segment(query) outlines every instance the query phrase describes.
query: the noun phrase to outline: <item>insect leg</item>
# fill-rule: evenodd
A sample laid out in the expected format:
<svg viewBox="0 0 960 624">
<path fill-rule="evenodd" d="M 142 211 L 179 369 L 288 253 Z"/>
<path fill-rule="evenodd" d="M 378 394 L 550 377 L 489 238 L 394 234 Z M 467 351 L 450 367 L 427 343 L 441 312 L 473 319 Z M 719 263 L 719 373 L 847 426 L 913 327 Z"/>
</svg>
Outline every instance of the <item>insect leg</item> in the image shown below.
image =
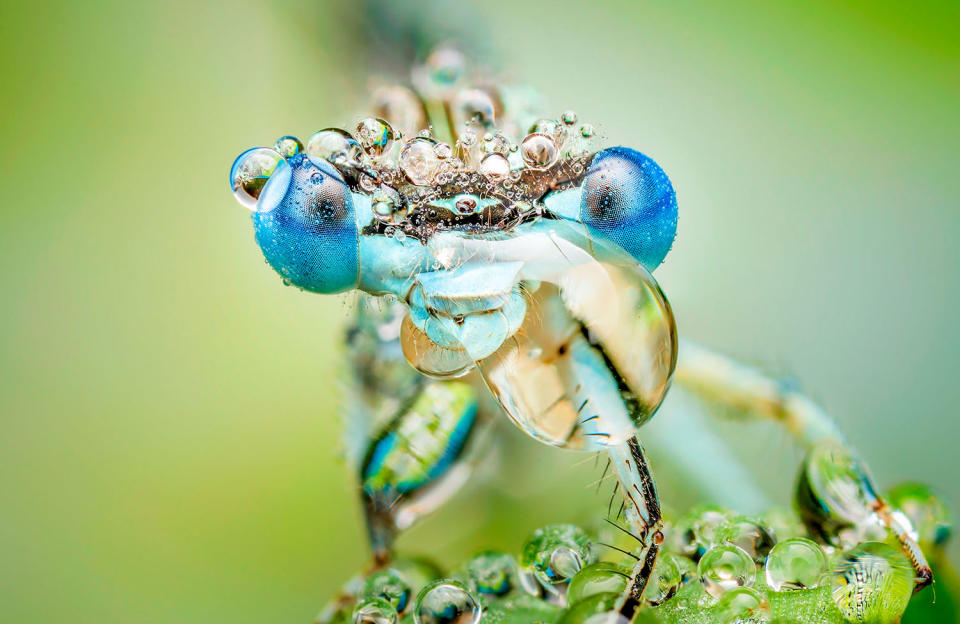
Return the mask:
<svg viewBox="0 0 960 624">
<path fill-rule="evenodd" d="M 643 594 L 656 562 L 664 537 L 662 532 L 663 520 L 655 485 L 643 450 L 636 436 L 632 436 L 621 445 L 609 447 L 610 458 L 618 475 L 625 500 L 627 517 L 633 530 L 632 534 L 641 542 L 641 549 L 636 555 L 638 559 L 632 571 L 630 584 L 617 605 L 617 611 L 630 621 L 636 611 L 643 606 Z"/>
<path fill-rule="evenodd" d="M 932 571 L 916 541 L 910 536 L 908 528 L 877 492 L 863 464 L 856 458 L 837 427 L 820 406 L 799 391 L 765 375 L 753 368 L 741 364 L 689 341 L 681 341 L 674 380 L 696 394 L 718 404 L 759 418 L 770 419 L 782 424 L 798 442 L 811 451 L 830 446 L 837 447 L 839 455 L 860 473 L 856 483 L 857 499 L 862 502 L 864 514 L 874 513 L 886 528 L 895 534 L 916 573 L 915 592 L 932 583 Z"/>
</svg>

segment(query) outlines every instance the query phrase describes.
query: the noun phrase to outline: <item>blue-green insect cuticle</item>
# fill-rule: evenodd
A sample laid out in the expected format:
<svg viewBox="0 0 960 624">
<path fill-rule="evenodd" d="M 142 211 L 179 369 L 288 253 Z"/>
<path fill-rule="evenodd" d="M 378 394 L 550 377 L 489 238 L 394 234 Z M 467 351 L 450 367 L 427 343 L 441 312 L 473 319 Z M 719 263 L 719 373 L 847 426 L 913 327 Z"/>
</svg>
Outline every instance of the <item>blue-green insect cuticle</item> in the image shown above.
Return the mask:
<svg viewBox="0 0 960 624">
<path fill-rule="evenodd" d="M 354 197 L 338 171 L 326 162 L 315 164 L 299 153 L 278 167 L 262 191 L 253 219 L 256 239 L 268 263 L 288 282 L 305 290 L 322 293 L 340 292 L 355 287 L 358 281 L 358 248 L 359 234 L 354 207 Z"/>
</svg>

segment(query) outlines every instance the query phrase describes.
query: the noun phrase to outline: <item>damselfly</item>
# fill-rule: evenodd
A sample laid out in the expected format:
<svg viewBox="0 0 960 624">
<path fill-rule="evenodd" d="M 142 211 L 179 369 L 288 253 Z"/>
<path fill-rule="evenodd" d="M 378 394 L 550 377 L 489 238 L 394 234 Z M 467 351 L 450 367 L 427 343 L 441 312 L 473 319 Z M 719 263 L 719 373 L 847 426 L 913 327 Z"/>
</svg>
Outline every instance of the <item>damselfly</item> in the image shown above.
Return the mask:
<svg viewBox="0 0 960 624">
<path fill-rule="evenodd" d="M 556 447 L 606 452 L 625 502 L 619 513 L 640 545 L 629 585 L 616 610 L 628 619 L 639 609 L 664 536 L 657 492 L 636 431 L 656 413 L 674 376 L 709 399 L 782 422 L 813 450 L 806 471 L 806 521 L 827 531 L 876 519 L 895 533 L 916 567 L 918 588 L 930 582 L 931 574 L 905 523 L 877 495 L 866 472 L 823 413 L 810 401 L 755 372 L 678 339 L 673 312 L 651 273 L 669 252 L 677 229 L 677 198 L 667 174 L 649 157 L 625 146 L 595 150 L 593 128 L 568 111 L 554 119 L 537 117 L 527 90 L 471 80 L 461 54 L 441 47 L 413 72 L 414 89 L 396 85 L 374 94 L 374 115 L 360 120 L 353 133 L 333 128 L 317 132 L 304 145 L 292 136 L 281 137 L 272 148 L 255 148 L 238 156 L 229 178 L 237 199 L 251 209 L 256 238 L 269 264 L 289 283 L 309 292 L 328 293 L 356 290 L 364 292 L 349 339 L 355 380 L 349 426 L 357 429 L 349 454 L 358 466 L 376 561 L 387 562 L 394 533 L 446 499 L 466 477 L 492 412 L 500 410 L 532 437 Z M 481 409 L 488 392 L 498 407 Z"/>
</svg>

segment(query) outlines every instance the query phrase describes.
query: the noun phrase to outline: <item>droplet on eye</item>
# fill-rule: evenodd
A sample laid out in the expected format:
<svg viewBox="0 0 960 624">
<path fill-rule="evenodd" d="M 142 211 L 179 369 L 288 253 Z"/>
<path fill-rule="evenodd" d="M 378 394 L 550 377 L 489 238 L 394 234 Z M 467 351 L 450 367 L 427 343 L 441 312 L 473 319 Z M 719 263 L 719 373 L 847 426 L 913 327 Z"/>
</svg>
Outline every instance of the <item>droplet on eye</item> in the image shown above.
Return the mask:
<svg viewBox="0 0 960 624">
<path fill-rule="evenodd" d="M 768 555 L 765 565 L 765 573 L 767 584 L 775 591 L 786 591 L 816 588 L 819 584 L 822 576 L 827 572 L 828 562 L 825 554 L 818 544 L 806 538 L 798 537 L 785 540 L 775 545 Z"/>
<path fill-rule="evenodd" d="M 527 136 L 522 142 L 520 146 L 520 153 L 526 165 L 532 169 L 539 170 L 547 169 L 557 162 L 559 155 L 559 150 L 555 141 L 550 137 L 544 134 L 533 133 Z"/>
<path fill-rule="evenodd" d="M 361 148 L 358 142 L 346 131 L 338 128 L 329 128 L 320 131 L 311 136 L 306 145 L 305 151 L 309 159 L 317 166 L 322 166 L 316 161 L 326 161 L 336 165 L 341 161 L 359 161 L 361 154 Z"/>
<path fill-rule="evenodd" d="M 431 139 L 418 137 L 407 142 L 401 150 L 398 163 L 401 170 L 414 185 L 421 186 L 429 186 L 433 181 L 439 166 L 439 159 L 435 150 L 436 142 Z"/>
<path fill-rule="evenodd" d="M 368 155 L 374 158 L 380 158 L 389 151 L 395 141 L 395 132 L 388 122 L 382 119 L 374 117 L 362 119 L 357 125 L 355 131 L 358 142 Z"/>
<path fill-rule="evenodd" d="M 283 156 L 274 149 L 261 147 L 248 150 L 238 156 L 231 167 L 230 176 L 230 184 L 235 197 L 240 204 L 254 211 L 260 196 L 270 177 L 284 160 Z"/>
<path fill-rule="evenodd" d="M 438 580 L 425 586 L 418 595 L 413 611 L 413 619 L 416 624 L 475 624 L 479 622 L 482 612 L 481 606 L 476 599 L 465 586 L 455 580 Z"/>
<path fill-rule="evenodd" d="M 304 147 L 301 141 L 297 138 L 290 135 L 279 137 L 274 145 L 274 149 L 279 153 L 286 158 L 291 157 L 303 151 Z"/>
</svg>

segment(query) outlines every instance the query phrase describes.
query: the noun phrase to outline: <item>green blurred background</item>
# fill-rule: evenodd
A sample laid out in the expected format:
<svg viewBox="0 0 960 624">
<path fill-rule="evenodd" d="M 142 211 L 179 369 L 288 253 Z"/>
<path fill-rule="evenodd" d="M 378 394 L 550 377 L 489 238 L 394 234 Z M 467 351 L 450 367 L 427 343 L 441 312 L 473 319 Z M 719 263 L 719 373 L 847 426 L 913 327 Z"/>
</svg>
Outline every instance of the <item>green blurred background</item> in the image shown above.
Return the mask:
<svg viewBox="0 0 960 624">
<path fill-rule="evenodd" d="M 363 114 L 368 77 L 396 65 L 368 53 L 370 41 L 393 28 L 360 3 L 240 2 L 1 3 L 0 8 L 2 171 L 7 198 L 0 209 L 0 319 L 4 328 L 0 350 L 0 613 L 10 622 L 307 622 L 336 588 L 365 563 L 366 551 L 351 475 L 338 456 L 338 331 L 350 310 L 349 300 L 311 296 L 287 287 L 262 263 L 245 209 L 235 203 L 227 186 L 228 167 L 238 152 L 289 132 L 304 137 L 329 124 L 349 127 Z M 681 333 L 793 378 L 828 408 L 869 462 L 883 487 L 908 478 L 930 482 L 956 507 L 960 499 L 958 448 L 960 260 L 960 121 L 960 20 L 957 3 L 749 3 L 555 2 L 535 4 L 489 0 L 465 8 L 453 2 L 416 15 L 425 23 L 453 23 L 487 45 L 508 77 L 538 86 L 556 112 L 572 107 L 613 142 L 634 146 L 655 157 L 674 180 L 681 206 L 680 238 L 658 277 L 674 304 Z M 546 449 L 505 426 L 499 462 L 448 506 L 402 539 L 401 548 L 453 563 L 480 545 L 515 550 L 534 527 L 553 521 L 593 522 L 603 515 L 607 499 L 587 488 L 598 472 L 578 456 Z M 798 454 L 776 428 L 720 424 L 710 430 L 734 441 L 772 500 L 786 504 Z M 647 437 L 666 507 L 680 509 L 712 491 L 683 480 L 683 431 L 672 428 L 669 404 Z"/>
</svg>

